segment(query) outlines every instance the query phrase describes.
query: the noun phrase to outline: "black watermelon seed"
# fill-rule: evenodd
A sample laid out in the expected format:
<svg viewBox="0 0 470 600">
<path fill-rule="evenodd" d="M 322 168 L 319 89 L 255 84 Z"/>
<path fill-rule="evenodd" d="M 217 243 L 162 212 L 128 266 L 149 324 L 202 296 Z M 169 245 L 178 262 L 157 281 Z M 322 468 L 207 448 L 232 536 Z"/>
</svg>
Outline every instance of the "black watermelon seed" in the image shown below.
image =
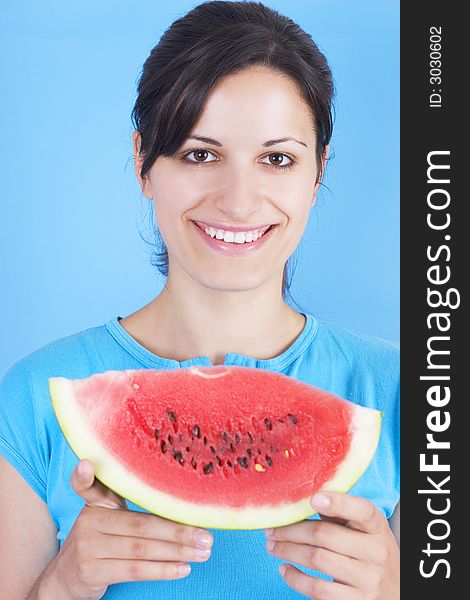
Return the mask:
<svg viewBox="0 0 470 600">
<path fill-rule="evenodd" d="M 272 426 L 271 422 L 267 417 L 264 421 L 265 425 L 268 430 L 272 430 Z"/>
<path fill-rule="evenodd" d="M 178 438 L 179 442 L 182 442 L 183 438 L 182 434 L 180 434 L 182 433 L 178 434 Z"/>
<path fill-rule="evenodd" d="M 161 449 L 163 453 L 166 453 L 167 447 L 166 442 L 163 440 L 162 439 L 161 445 Z"/>
<path fill-rule="evenodd" d="M 210 474 L 213 470 L 213 463 L 211 462 L 204 466 L 203 469 L 204 474 Z"/>
<path fill-rule="evenodd" d="M 173 437 L 170 433 L 170 435 L 168 435 L 168 440 L 170 444 L 173 444 Z"/>
<path fill-rule="evenodd" d="M 203 440 L 204 445 L 207 445 L 207 440 L 208 442 L 206 435 L 205 437 L 204 435 Z"/>
<path fill-rule="evenodd" d="M 211 445 L 210 448 L 210 450 L 215 456 L 216 452 L 215 448 Z"/>
<path fill-rule="evenodd" d="M 190 451 L 190 447 L 188 446 L 186 446 L 186 451 L 189 452 Z"/>
<path fill-rule="evenodd" d="M 181 452 L 179 451 L 173 450 L 173 455 L 174 459 L 178 461 L 181 464 L 185 463 L 184 462 L 183 456 Z"/>
<path fill-rule="evenodd" d="M 226 433 L 228 432 L 223 432 L 222 435 L 223 440 L 226 442 L 228 442 L 229 438 L 228 434 Z"/>
<path fill-rule="evenodd" d="M 248 461 L 247 457 L 238 457 L 237 460 L 238 464 L 244 468 L 248 468 Z"/>
<path fill-rule="evenodd" d="M 195 469 L 197 468 L 197 464 L 194 458 L 192 458 L 191 463 L 192 467 Z"/>
<path fill-rule="evenodd" d="M 234 451 L 234 447 L 232 443 L 230 443 L 230 450 L 233 451 Z"/>
<path fill-rule="evenodd" d="M 251 443 L 252 441 L 253 443 L 254 439 L 251 433 L 249 432 L 248 431 L 248 436 L 250 440 Z"/>
<path fill-rule="evenodd" d="M 266 461 L 268 465 L 269 466 L 271 467 L 273 463 L 272 464 L 272 459 L 268 456 L 266 454 Z"/>
<path fill-rule="evenodd" d="M 216 456 L 216 459 L 219 466 L 223 465 L 222 464 L 222 461 L 219 456 Z"/>
<path fill-rule="evenodd" d="M 239 433 L 235 434 L 235 440 L 236 444 L 239 444 L 241 441 L 241 439 L 239 435 L 237 434 Z"/>
<path fill-rule="evenodd" d="M 252 451 L 251 448 L 248 448 L 247 451 L 248 456 L 251 456 L 252 455 Z"/>
<path fill-rule="evenodd" d="M 288 417 L 290 421 L 294 424 L 297 424 L 297 420 L 298 421 L 296 416 L 292 414 L 288 414 Z"/>
<path fill-rule="evenodd" d="M 227 465 L 230 467 L 232 467 L 232 462 L 229 460 L 227 460 Z"/>
<path fill-rule="evenodd" d="M 261 449 L 258 448 L 258 454 L 261 454 Z"/>
<path fill-rule="evenodd" d="M 200 438 L 201 437 L 201 433 L 200 428 L 198 425 L 195 425 L 192 430 L 193 434 L 198 438 Z"/>
<path fill-rule="evenodd" d="M 155 438 L 158 440 L 160 436 L 160 431 L 157 429 L 155 429 L 154 434 L 155 434 Z"/>
<path fill-rule="evenodd" d="M 167 414 L 168 417 L 171 422 L 175 422 L 176 420 L 176 416 L 174 412 L 170 411 L 168 411 Z"/>
</svg>

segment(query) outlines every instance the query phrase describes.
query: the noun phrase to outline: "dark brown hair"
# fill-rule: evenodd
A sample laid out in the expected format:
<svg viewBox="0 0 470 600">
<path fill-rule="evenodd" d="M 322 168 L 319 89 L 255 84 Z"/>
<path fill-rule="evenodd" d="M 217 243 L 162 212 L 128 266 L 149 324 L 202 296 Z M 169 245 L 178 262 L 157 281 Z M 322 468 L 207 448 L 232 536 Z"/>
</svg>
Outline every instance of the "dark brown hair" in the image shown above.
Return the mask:
<svg viewBox="0 0 470 600">
<path fill-rule="evenodd" d="M 317 165 L 320 173 L 324 152 L 333 132 L 332 103 L 334 88 L 331 72 L 325 57 L 309 35 L 296 23 L 260 2 L 224 1 L 216 0 L 202 3 L 174 22 L 165 32 L 145 62 L 138 83 L 138 94 L 132 113 L 132 123 L 141 136 L 140 154 L 143 159 L 140 175 L 143 179 L 159 156 L 173 156 L 188 137 L 211 91 L 220 78 L 252 66 L 263 66 L 282 72 L 296 82 L 303 99 L 311 109 L 317 142 L 316 151 Z M 159 236 L 162 251 L 155 253 L 152 262 L 165 277 L 168 273 L 168 254 L 163 239 Z M 285 299 L 290 286 L 289 267 L 291 256 L 284 268 L 282 294 Z"/>
</svg>

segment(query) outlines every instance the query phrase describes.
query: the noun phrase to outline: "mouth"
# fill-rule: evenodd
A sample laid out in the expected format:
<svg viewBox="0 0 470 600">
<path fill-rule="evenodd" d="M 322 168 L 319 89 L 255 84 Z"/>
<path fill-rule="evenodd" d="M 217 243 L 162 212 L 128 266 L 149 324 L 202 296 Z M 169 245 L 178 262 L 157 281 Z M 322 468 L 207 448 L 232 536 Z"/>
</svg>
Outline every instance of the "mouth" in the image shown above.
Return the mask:
<svg viewBox="0 0 470 600">
<path fill-rule="evenodd" d="M 223 252 L 230 255 L 240 255 L 259 248 L 264 245 L 278 226 L 278 224 L 274 224 L 243 228 L 239 227 L 232 227 L 224 229 L 199 221 L 193 221 L 197 231 L 209 247 L 215 250 Z"/>
<path fill-rule="evenodd" d="M 209 236 L 218 240 L 222 240 L 227 243 L 243 244 L 248 243 L 255 242 L 276 225 L 270 225 L 266 225 L 247 228 L 235 227 L 228 227 L 224 228 L 218 227 L 199 221 L 195 221 L 193 222 Z"/>
</svg>

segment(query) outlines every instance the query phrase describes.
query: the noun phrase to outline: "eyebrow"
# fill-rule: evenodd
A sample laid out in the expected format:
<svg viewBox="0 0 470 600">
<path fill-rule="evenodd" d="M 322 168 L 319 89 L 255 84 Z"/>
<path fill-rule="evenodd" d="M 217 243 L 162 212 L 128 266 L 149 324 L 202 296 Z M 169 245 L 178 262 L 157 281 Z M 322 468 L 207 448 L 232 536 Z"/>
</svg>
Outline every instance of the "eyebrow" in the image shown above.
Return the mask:
<svg viewBox="0 0 470 600">
<path fill-rule="evenodd" d="M 308 148 L 307 144 L 292 137 L 285 137 L 277 139 L 269 140 L 262 144 L 263 147 L 269 147 L 281 143 L 289 141 L 293 141 L 298 143 Z M 218 147 L 223 147 L 222 143 L 212 138 L 203 136 L 192 135 L 187 139 L 193 139 L 217 146 Z"/>
</svg>

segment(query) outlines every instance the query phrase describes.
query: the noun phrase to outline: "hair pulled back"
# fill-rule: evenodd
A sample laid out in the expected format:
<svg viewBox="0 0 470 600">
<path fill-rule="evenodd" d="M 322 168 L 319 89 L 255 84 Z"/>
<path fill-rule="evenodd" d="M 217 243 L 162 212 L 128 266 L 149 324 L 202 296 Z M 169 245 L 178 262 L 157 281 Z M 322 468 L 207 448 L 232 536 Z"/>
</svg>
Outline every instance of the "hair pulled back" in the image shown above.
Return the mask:
<svg viewBox="0 0 470 600">
<path fill-rule="evenodd" d="M 165 32 L 144 63 L 138 83 L 138 94 L 132 113 L 132 123 L 141 136 L 140 154 L 143 160 L 140 174 L 143 179 L 159 156 L 174 156 L 189 135 L 210 93 L 220 78 L 252 66 L 262 66 L 285 73 L 296 83 L 302 98 L 311 109 L 317 142 L 316 149 L 317 169 L 321 171 L 323 154 L 332 134 L 332 101 L 334 90 L 332 75 L 326 59 L 309 34 L 289 18 L 259 2 L 223 1 L 215 0 L 200 4 L 173 23 Z M 162 251 L 155 254 L 153 263 L 165 277 L 168 273 L 168 252 L 160 236 Z M 284 269 L 282 291 L 284 299 L 290 285 L 287 274 L 289 259 Z"/>
</svg>

